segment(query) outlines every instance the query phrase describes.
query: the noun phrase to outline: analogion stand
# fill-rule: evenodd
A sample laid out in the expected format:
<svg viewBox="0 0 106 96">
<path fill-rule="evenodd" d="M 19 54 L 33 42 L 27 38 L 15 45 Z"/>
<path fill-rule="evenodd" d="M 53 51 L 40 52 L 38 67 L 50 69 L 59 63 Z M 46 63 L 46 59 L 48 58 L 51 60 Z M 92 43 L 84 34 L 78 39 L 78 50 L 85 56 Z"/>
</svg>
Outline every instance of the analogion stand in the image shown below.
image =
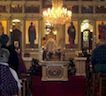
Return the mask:
<svg viewBox="0 0 106 96">
<path fill-rule="evenodd" d="M 41 61 L 42 69 L 42 76 L 41 80 L 44 81 L 68 81 L 68 61 Z"/>
<path fill-rule="evenodd" d="M 76 75 L 81 75 L 85 76 L 86 74 L 86 62 L 87 58 L 85 57 L 76 57 L 74 58 L 77 71 Z"/>
</svg>

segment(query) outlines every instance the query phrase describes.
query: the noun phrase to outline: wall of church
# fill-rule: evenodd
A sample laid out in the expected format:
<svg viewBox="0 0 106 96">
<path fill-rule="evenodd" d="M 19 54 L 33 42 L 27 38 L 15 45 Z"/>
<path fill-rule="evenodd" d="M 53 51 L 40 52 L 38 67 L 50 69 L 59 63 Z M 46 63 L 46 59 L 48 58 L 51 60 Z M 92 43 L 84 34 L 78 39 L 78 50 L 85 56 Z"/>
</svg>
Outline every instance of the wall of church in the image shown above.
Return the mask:
<svg viewBox="0 0 106 96">
<path fill-rule="evenodd" d="M 43 37 L 45 37 L 46 33 L 47 33 L 45 29 L 45 23 L 42 17 L 42 11 L 46 9 L 47 7 L 51 7 L 51 0 L 24 0 L 26 1 L 20 0 L 5 0 L 7 1 L 2 0 L 2 1 L 0 0 L 0 22 L 2 23 L 5 30 L 4 32 L 6 35 L 7 33 L 10 38 L 11 41 L 11 34 L 14 24 L 17 25 L 17 26 L 22 33 L 22 50 L 23 54 L 27 52 L 33 52 L 32 48 L 30 48 L 28 36 L 28 27 L 29 27 L 31 22 L 33 22 L 36 27 L 36 40 L 34 40 L 34 50 L 35 52 L 40 51 L 41 46 L 42 48 L 41 42 Z M 98 29 L 98 25 L 104 22 L 105 25 L 106 23 L 106 18 L 105 13 L 106 15 L 106 9 L 105 5 L 106 1 L 100 0 L 99 1 L 93 0 L 64 0 L 64 6 L 71 10 L 72 10 L 72 20 L 76 29 L 75 47 L 74 48 L 70 48 L 69 43 L 69 38 L 67 32 L 68 26 L 70 25 L 70 21 L 65 24 L 65 25 L 61 27 L 61 26 L 56 28 L 56 37 L 58 45 L 59 46 L 68 50 L 71 52 L 70 50 L 81 50 L 81 33 L 83 30 L 82 25 L 83 27 L 84 21 L 84 20 L 88 20 L 88 25 L 89 23 L 90 27 L 88 27 L 92 32 L 93 35 L 92 40 L 92 49 L 95 48 L 96 45 L 99 41 L 98 35 L 99 35 Z M 15 21 L 18 23 L 14 23 L 14 19 L 21 20 L 19 21 Z M 9 41 L 10 44 L 12 42 L 10 41 Z"/>
</svg>

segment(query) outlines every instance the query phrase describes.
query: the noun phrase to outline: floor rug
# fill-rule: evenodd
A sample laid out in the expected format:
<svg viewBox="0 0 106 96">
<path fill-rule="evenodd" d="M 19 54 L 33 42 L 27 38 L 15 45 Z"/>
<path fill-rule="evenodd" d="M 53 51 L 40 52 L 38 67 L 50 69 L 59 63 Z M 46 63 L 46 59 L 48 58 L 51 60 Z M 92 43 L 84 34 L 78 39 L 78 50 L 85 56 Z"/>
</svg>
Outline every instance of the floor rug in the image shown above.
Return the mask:
<svg viewBox="0 0 106 96">
<path fill-rule="evenodd" d="M 67 81 L 41 81 L 41 76 L 35 76 L 33 77 L 32 90 L 32 96 L 85 96 L 85 92 L 86 86 L 85 88 L 86 84 L 86 80 L 85 77 L 81 76 L 69 76 L 69 80 Z"/>
</svg>

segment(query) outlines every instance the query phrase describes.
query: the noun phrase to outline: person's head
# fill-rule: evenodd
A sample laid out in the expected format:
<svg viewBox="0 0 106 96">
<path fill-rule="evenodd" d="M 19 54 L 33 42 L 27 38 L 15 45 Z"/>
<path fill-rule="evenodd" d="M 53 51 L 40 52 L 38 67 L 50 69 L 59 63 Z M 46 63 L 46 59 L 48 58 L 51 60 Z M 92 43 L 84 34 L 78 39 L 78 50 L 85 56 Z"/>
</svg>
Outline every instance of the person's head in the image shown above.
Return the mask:
<svg viewBox="0 0 106 96">
<path fill-rule="evenodd" d="M 70 25 L 73 25 L 73 22 L 70 22 Z"/>
<path fill-rule="evenodd" d="M 103 25 L 104 25 L 104 22 L 100 23 Z"/>
<path fill-rule="evenodd" d="M 9 40 L 9 39 L 8 35 L 5 35 L 5 34 L 1 36 L 1 41 L 0 41 L 2 45 L 3 46 L 7 46 L 7 44 Z"/>
<path fill-rule="evenodd" d="M 10 54 L 8 50 L 4 48 L 1 48 L 0 51 L 0 62 L 4 62 L 4 63 L 8 62 L 8 61 Z"/>
<path fill-rule="evenodd" d="M 46 40 L 46 38 L 44 37 L 41 39 Z"/>
<path fill-rule="evenodd" d="M 33 22 L 29 23 L 32 25 L 33 25 Z"/>
<path fill-rule="evenodd" d="M 19 43 L 20 42 L 16 41 L 14 43 L 15 48 L 19 48 Z"/>
<path fill-rule="evenodd" d="M 13 30 L 17 29 L 16 28 L 16 25 L 13 25 Z"/>
</svg>

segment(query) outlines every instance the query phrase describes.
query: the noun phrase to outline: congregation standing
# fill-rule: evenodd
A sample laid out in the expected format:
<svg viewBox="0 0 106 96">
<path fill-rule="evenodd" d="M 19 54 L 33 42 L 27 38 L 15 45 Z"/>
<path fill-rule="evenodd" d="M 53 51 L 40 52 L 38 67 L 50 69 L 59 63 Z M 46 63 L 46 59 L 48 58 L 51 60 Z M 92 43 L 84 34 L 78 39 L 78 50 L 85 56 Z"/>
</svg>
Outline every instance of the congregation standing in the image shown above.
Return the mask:
<svg viewBox="0 0 106 96">
<path fill-rule="evenodd" d="M 26 73 L 26 70 L 24 62 L 21 56 L 22 55 L 19 55 L 18 51 L 16 51 L 17 48 L 18 47 L 13 44 L 8 45 L 9 39 L 8 35 L 4 34 L 4 28 L 1 22 L 0 23 L 0 96 L 18 96 L 21 90 L 20 74 L 22 73 Z"/>
</svg>

